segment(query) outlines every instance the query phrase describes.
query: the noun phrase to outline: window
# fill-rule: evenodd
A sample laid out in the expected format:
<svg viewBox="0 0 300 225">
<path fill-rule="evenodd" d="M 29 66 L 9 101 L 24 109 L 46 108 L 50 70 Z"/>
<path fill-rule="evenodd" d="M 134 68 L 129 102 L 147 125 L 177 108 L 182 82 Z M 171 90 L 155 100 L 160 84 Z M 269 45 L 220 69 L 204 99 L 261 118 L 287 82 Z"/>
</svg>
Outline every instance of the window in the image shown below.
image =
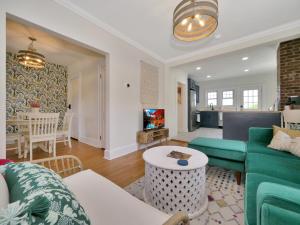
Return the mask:
<svg viewBox="0 0 300 225">
<path fill-rule="evenodd" d="M 208 92 L 207 95 L 207 102 L 208 106 L 212 104 L 212 105 L 216 106 L 217 104 L 217 92 Z"/>
<path fill-rule="evenodd" d="M 222 105 L 225 106 L 233 106 L 233 91 L 223 91 L 222 96 Z"/>
<path fill-rule="evenodd" d="M 257 89 L 254 89 L 250 90 L 243 90 L 243 105 L 244 109 L 258 109 L 259 107 L 259 90 Z"/>
</svg>

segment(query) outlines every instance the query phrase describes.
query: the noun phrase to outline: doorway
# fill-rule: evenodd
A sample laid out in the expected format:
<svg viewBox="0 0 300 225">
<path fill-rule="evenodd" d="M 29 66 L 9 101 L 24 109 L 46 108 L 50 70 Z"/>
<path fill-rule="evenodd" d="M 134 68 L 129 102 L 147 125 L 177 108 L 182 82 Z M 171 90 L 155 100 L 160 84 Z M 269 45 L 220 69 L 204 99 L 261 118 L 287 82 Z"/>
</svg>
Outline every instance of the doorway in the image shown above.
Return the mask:
<svg viewBox="0 0 300 225">
<path fill-rule="evenodd" d="M 187 121 L 186 114 L 187 109 L 186 108 L 186 85 L 182 83 L 178 82 L 177 85 L 177 129 L 178 133 L 182 132 L 186 132 Z"/>
<path fill-rule="evenodd" d="M 81 142 L 99 148 L 104 148 L 103 137 L 104 114 L 103 95 L 104 90 L 103 85 L 103 80 L 105 57 L 100 57 L 93 60 L 83 61 L 69 67 L 69 93 L 68 102 L 71 106 L 71 111 L 74 115 L 72 131 L 72 137 L 77 139 Z"/>
<path fill-rule="evenodd" d="M 79 138 L 79 102 L 80 92 L 79 94 L 80 88 L 79 90 L 80 84 L 80 79 L 79 77 L 75 77 L 70 80 L 69 90 L 70 92 L 70 99 L 69 103 L 70 111 L 71 112 L 73 113 L 73 117 L 71 133 L 71 137 L 78 140 Z"/>
</svg>

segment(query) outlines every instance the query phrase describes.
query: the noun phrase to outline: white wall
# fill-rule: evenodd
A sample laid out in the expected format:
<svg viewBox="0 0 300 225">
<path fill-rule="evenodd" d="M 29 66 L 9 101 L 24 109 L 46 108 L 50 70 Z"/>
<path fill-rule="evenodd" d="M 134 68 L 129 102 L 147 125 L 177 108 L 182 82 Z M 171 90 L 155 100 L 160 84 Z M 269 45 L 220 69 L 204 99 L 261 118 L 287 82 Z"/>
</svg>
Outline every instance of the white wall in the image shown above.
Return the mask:
<svg viewBox="0 0 300 225">
<path fill-rule="evenodd" d="M 166 69 L 165 84 L 165 92 L 166 100 L 165 98 L 166 104 L 165 103 L 166 113 L 166 125 L 170 130 L 170 137 L 173 137 L 177 135 L 178 129 L 177 108 L 178 110 L 177 103 L 177 86 L 178 82 L 182 83 L 183 85 L 184 83 L 187 88 L 187 82 L 188 77 L 186 73 L 182 70 L 178 69 L 172 69 Z M 187 110 L 187 100 L 186 98 L 185 104 L 186 106 L 182 106 L 186 109 L 184 113 L 183 123 L 184 131 L 187 131 L 187 114 L 188 116 Z M 187 89 L 185 91 L 185 96 L 187 99 Z"/>
<path fill-rule="evenodd" d="M 141 118 L 139 90 L 140 60 L 159 67 L 162 77 L 164 73 L 164 64 L 145 53 L 109 33 L 75 13 L 51 0 L 44 0 L 43 2 L 36 0 L 28 0 L 24 1 L 14 0 L 0 0 L 0 45 L 1 49 L 0 62 L 0 111 L 0 138 L 1 142 L 0 149 L 0 155 L 5 156 L 5 75 L 5 51 L 6 33 L 5 29 L 6 13 L 16 16 L 54 32 L 65 36 L 98 50 L 105 52 L 107 57 L 105 89 L 106 88 L 105 98 L 106 120 L 105 130 L 106 138 L 105 142 L 106 146 L 105 157 L 110 159 L 137 150 L 136 133 L 141 127 Z M 159 105 L 163 105 L 163 96 L 160 96 L 160 100 Z M 127 88 L 125 83 L 130 83 L 131 87 Z M 162 89 L 160 95 L 164 94 Z"/>
<path fill-rule="evenodd" d="M 261 93 L 262 95 L 261 110 L 268 110 L 269 107 L 273 105 L 276 100 L 277 96 L 277 76 L 275 72 L 274 73 L 244 76 L 218 80 L 211 80 L 207 81 L 197 82 L 200 87 L 200 104 L 197 106 L 199 110 L 207 107 L 206 102 L 206 92 L 210 90 L 224 90 L 229 89 L 234 90 L 237 103 L 235 109 L 239 107 L 242 103 L 242 99 L 240 97 L 241 89 L 249 87 L 260 87 L 262 92 Z"/>
<path fill-rule="evenodd" d="M 1 0 L 0 15 L 0 158 L 6 158 L 6 144 L 5 140 L 6 140 L 5 136 L 6 128 L 6 121 L 5 123 L 6 117 L 6 66 L 6 41 L 5 43 L 6 35 L 6 22 L 5 11 L 2 6 L 2 2 Z"/>
</svg>

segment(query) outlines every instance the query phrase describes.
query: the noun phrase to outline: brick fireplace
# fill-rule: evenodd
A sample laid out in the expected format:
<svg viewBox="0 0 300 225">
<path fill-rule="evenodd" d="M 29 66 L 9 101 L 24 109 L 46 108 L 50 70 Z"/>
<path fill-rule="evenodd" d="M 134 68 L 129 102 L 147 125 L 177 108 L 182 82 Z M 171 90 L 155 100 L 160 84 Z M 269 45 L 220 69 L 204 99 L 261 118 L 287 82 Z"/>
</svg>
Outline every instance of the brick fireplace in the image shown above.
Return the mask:
<svg viewBox="0 0 300 225">
<path fill-rule="evenodd" d="M 281 43 L 278 50 L 278 81 L 280 96 L 280 104 L 279 108 L 282 110 L 287 102 L 289 96 L 300 96 L 300 38 L 297 39 Z"/>
</svg>

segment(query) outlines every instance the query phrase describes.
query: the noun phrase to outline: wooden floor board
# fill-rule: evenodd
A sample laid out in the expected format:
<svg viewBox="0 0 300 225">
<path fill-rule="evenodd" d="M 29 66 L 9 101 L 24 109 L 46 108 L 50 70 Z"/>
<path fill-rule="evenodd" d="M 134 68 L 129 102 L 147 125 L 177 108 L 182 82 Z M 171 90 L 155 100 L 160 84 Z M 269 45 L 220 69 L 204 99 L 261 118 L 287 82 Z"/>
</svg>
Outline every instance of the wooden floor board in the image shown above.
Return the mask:
<svg viewBox="0 0 300 225">
<path fill-rule="evenodd" d="M 104 159 L 104 150 L 96 148 L 74 140 L 72 140 L 72 150 L 60 143 L 57 144 L 57 155 L 64 155 L 71 154 L 77 156 L 82 162 L 85 169 L 91 169 L 107 178 L 118 185 L 124 187 L 128 185 L 144 175 L 144 161 L 142 157 L 144 150 L 139 150 L 122 157 L 112 160 L 108 160 Z M 34 159 L 38 159 L 48 157 L 50 155 L 37 148 L 34 152 Z M 7 158 L 11 159 L 15 161 L 24 161 L 24 159 L 19 160 L 14 152 L 15 151 L 7 151 Z M 163 145 L 169 145 L 186 146 L 186 143 L 171 140 L 166 143 L 163 143 Z"/>
</svg>

